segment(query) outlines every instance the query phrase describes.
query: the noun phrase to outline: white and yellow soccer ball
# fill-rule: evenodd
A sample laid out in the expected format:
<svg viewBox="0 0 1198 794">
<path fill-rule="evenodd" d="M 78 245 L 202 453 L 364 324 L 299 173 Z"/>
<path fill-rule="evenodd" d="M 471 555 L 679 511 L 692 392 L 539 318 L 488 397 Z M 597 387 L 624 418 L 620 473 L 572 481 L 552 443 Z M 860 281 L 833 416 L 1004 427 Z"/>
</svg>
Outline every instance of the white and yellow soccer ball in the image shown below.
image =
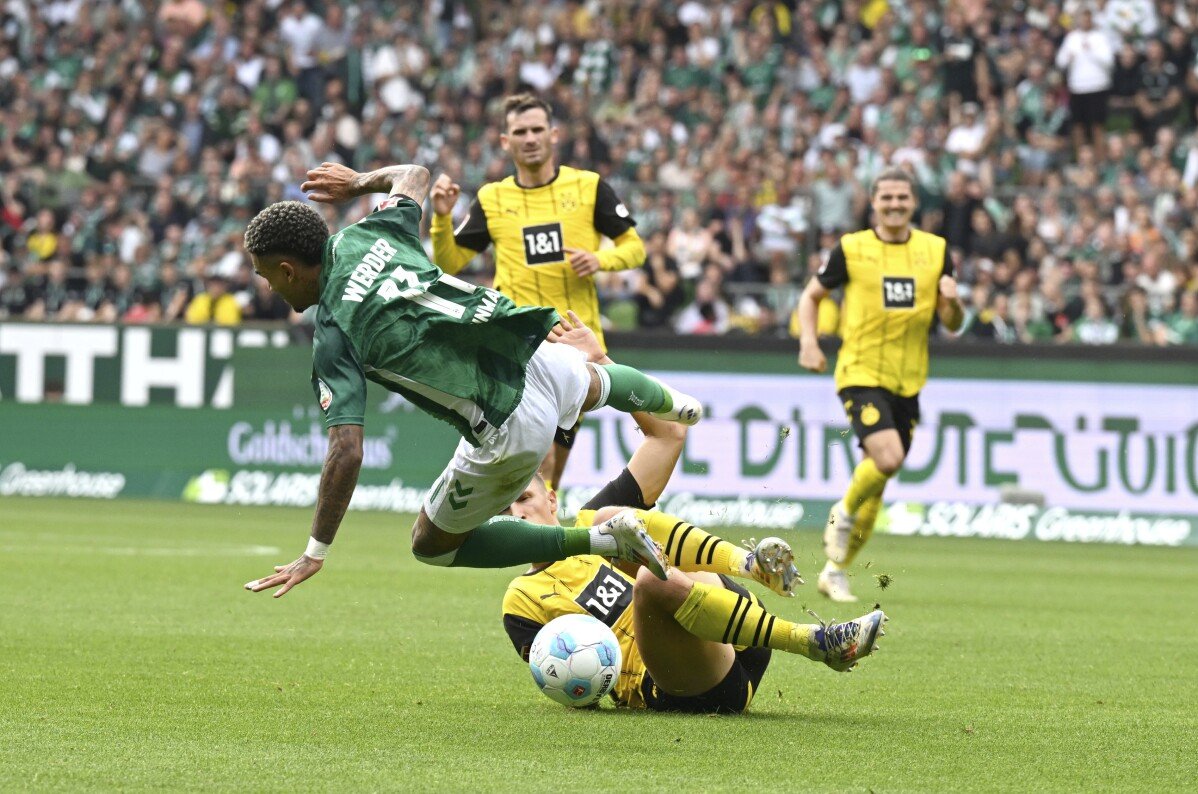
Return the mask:
<svg viewBox="0 0 1198 794">
<path fill-rule="evenodd" d="M 611 691 L 619 675 L 622 662 L 622 652 L 616 637 L 609 627 L 590 615 L 575 614 L 558 617 L 543 626 L 535 638 L 529 653 L 529 663 L 534 682 L 543 693 L 558 703 L 577 708 L 587 707 L 596 703 Z"/>
</svg>

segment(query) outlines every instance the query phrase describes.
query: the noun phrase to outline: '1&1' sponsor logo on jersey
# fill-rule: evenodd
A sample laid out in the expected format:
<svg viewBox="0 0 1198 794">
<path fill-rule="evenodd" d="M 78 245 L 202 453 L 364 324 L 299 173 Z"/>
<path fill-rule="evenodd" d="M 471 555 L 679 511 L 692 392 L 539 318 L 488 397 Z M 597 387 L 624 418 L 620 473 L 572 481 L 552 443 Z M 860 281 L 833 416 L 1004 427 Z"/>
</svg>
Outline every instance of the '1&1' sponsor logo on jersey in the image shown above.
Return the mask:
<svg viewBox="0 0 1198 794">
<path fill-rule="evenodd" d="M 323 381 L 318 379 L 319 403 L 321 410 L 327 413 L 331 404 L 333 395 L 329 387 Z"/>
</svg>

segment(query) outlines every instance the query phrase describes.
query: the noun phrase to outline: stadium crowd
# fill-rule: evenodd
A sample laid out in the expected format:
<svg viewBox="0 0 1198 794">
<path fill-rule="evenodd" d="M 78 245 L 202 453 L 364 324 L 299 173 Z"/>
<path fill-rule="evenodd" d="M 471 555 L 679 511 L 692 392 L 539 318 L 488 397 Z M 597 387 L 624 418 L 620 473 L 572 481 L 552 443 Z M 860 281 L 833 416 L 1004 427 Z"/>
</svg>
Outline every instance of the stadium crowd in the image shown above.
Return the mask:
<svg viewBox="0 0 1198 794">
<path fill-rule="evenodd" d="M 362 169 L 413 161 L 450 174 L 467 189 L 457 208 L 463 213 L 476 187 L 508 172 L 495 110 L 506 94 L 531 88 L 551 100 L 561 133 L 560 162 L 600 171 L 629 205 L 649 253 L 643 269 L 603 276 L 602 298 L 616 324 L 691 333 L 786 334 L 795 296 L 841 234 L 868 224 L 867 184 L 885 164 L 904 164 L 920 181 L 920 226 L 948 238 L 969 309 L 964 337 L 1006 342 L 1198 344 L 1198 234 L 1189 221 L 1198 209 L 1198 2 L 1174 0 L 1063 1 L 786 0 L 547 0 L 538 3 L 255 0 L 215 4 L 192 0 L 0 0 L 0 316 L 34 319 L 217 322 L 289 318 L 289 308 L 253 277 L 240 241 L 248 220 L 267 202 L 296 197 L 306 169 L 329 160 Z M 334 228 L 368 210 L 364 202 L 327 212 Z"/>
</svg>

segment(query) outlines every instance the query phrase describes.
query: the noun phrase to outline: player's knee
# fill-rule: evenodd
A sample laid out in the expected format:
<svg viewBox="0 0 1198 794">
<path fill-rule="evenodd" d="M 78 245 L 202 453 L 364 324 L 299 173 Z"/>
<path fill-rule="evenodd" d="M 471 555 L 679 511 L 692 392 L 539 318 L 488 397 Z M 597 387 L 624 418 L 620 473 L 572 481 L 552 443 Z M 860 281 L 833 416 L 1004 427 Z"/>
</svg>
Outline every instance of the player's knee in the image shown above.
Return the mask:
<svg viewBox="0 0 1198 794">
<path fill-rule="evenodd" d="M 445 563 L 437 562 L 457 549 L 465 539 L 465 535 L 455 535 L 444 531 L 435 526 L 422 512 L 418 517 L 412 528 L 411 549 L 414 556 L 423 562 L 436 565 Z"/>
<path fill-rule="evenodd" d="M 638 570 L 635 582 L 633 597 L 634 602 L 640 609 L 649 608 L 671 612 L 675 612 L 686 599 L 693 584 L 689 578 L 675 569 L 670 569 L 666 580 L 660 579 L 647 568 L 642 567 Z"/>
<path fill-rule="evenodd" d="M 880 472 L 885 475 L 890 476 L 894 475 L 901 467 L 904 461 L 905 456 L 901 448 L 894 450 L 886 450 L 878 454 L 873 456 L 875 464 Z"/>
</svg>

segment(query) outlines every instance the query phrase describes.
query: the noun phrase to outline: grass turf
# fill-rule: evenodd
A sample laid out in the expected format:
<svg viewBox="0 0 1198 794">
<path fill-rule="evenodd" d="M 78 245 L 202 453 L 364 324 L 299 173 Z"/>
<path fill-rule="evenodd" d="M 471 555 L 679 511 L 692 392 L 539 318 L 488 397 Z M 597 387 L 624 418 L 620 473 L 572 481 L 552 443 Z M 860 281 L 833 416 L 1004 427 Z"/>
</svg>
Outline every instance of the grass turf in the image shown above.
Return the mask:
<svg viewBox="0 0 1198 794">
<path fill-rule="evenodd" d="M 777 653 L 749 714 L 737 717 L 693 717 L 614 710 L 572 712 L 537 694 L 499 624 L 499 600 L 514 571 L 441 570 L 420 566 L 406 553 L 408 517 L 352 513 L 323 573 L 278 601 L 240 588 L 302 550 L 310 513 L 300 510 L 0 498 L 0 660 L 0 790 L 81 789 L 525 790 L 530 788 L 844 790 L 1183 789 L 1198 779 L 1194 706 L 1198 703 L 1198 550 L 878 537 L 866 548 L 854 581 L 866 607 L 879 600 L 892 618 L 881 652 L 849 676 Z M 793 602 L 766 594 L 767 604 L 784 617 L 798 618 L 805 603 L 826 618 L 848 618 L 863 610 L 831 606 L 814 592 L 816 534 L 791 535 L 810 583 Z M 894 580 L 883 592 L 873 577 L 884 572 Z"/>
</svg>

